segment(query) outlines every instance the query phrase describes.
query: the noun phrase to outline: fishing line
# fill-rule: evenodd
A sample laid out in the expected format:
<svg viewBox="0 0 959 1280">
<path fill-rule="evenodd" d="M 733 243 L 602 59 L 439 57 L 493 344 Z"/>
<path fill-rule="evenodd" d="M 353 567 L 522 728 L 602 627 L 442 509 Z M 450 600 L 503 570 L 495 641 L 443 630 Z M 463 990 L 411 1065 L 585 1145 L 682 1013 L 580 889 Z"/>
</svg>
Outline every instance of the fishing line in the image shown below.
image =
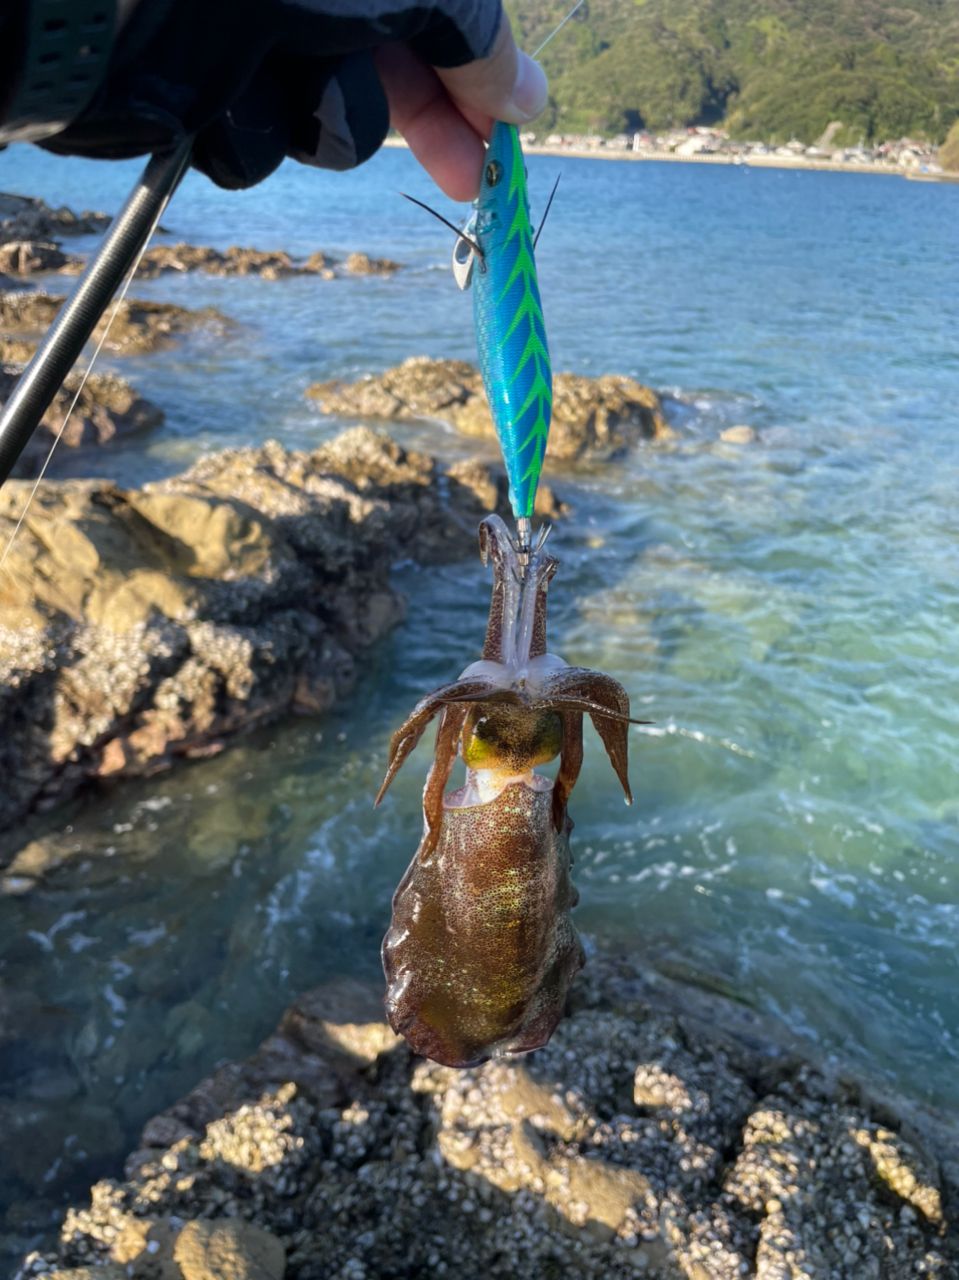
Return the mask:
<svg viewBox="0 0 959 1280">
<path fill-rule="evenodd" d="M 109 336 L 111 328 L 163 214 L 173 194 L 172 189 L 158 206 L 151 220 L 146 237 L 125 277 L 114 301 L 105 327 L 88 363 L 81 376 L 79 384 L 51 445 L 20 515 L 0 557 L 0 569 L 3 569 L 27 516 L 58 445 L 63 436 L 101 351 Z"/>
<path fill-rule="evenodd" d="M 569 22 L 585 1 L 586 0 L 578 0 L 574 6 L 558 25 L 546 38 L 530 56 L 534 60 L 568 22 Z"/>
<path fill-rule="evenodd" d="M 533 248 L 535 249 L 546 221 L 561 179 L 561 173 L 556 178 L 552 189 L 544 212 L 538 228 L 533 239 Z"/>
</svg>

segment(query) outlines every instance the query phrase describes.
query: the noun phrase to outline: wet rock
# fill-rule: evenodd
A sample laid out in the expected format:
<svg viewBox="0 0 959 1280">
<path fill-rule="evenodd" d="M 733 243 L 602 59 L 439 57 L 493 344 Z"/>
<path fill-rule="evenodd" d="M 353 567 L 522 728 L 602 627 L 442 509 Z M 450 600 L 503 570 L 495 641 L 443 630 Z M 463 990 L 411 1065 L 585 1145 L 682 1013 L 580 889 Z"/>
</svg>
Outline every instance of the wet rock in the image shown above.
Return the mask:
<svg viewBox="0 0 959 1280">
<path fill-rule="evenodd" d="M 0 365 L 23 365 L 32 357 L 36 349 L 36 342 L 26 338 L 17 338 L 0 335 Z"/>
<path fill-rule="evenodd" d="M 747 424 L 740 424 L 726 428 L 720 432 L 720 440 L 726 443 L 744 445 L 755 443 L 759 438 L 755 428 Z"/>
<path fill-rule="evenodd" d="M 112 374 L 98 373 L 88 377 L 57 446 L 72 449 L 106 444 L 117 436 L 157 427 L 164 419 L 160 408 L 139 395 L 124 379 Z M 21 456 L 14 475 L 30 476 L 38 471 L 66 417 L 80 381 L 79 375 L 72 373 L 58 391 Z M 4 403 L 12 392 L 21 371 L 15 366 L 3 365 L 0 369 L 0 404 Z"/>
<path fill-rule="evenodd" d="M 124 1266 L 113 1264 L 107 1264 L 102 1266 L 90 1267 L 81 1267 L 64 1269 L 58 1268 L 52 1271 L 44 1272 L 45 1280 L 128 1280 L 128 1273 Z"/>
<path fill-rule="evenodd" d="M 93 333 L 93 341 L 99 340 L 109 321 L 109 334 L 103 350 L 120 354 L 138 354 L 166 348 L 184 334 L 204 326 L 223 330 L 228 324 L 226 317 L 212 307 L 192 310 L 167 303 L 124 299 L 115 309 L 111 307 Z M 42 292 L 14 292 L 0 295 L 0 342 L 8 344 L 8 352 L 18 340 L 21 348 L 30 352 L 56 316 L 66 298 Z"/>
<path fill-rule="evenodd" d="M 285 1249 L 277 1236 L 250 1223 L 234 1219 L 186 1223 L 177 1238 L 172 1255 L 184 1280 L 282 1280 L 285 1270 Z"/>
<path fill-rule="evenodd" d="M 82 267 L 82 260 L 74 255 L 66 255 L 55 242 L 47 241 L 24 240 L 12 240 L 0 244 L 0 270 L 15 276 L 23 276 L 46 272 L 57 272 L 74 273 Z"/>
<path fill-rule="evenodd" d="M 335 259 L 321 251 L 317 251 L 307 257 L 303 265 L 308 272 L 319 274 L 327 278 L 333 278 L 335 273 L 333 269 L 336 263 Z"/>
<path fill-rule="evenodd" d="M 316 274 L 328 280 L 343 273 L 389 275 L 399 269 L 399 264 L 386 259 L 372 258 L 362 253 L 350 254 L 345 263 L 322 252 L 316 252 L 302 261 L 283 251 L 266 251 L 237 246 L 221 251 L 208 247 L 180 243 L 175 245 L 161 245 L 148 249 L 137 272 L 141 278 L 153 278 L 164 274 L 197 271 L 219 276 L 243 276 L 256 275 L 266 279 L 276 279 L 296 275 Z"/>
<path fill-rule="evenodd" d="M 280 251 L 263 251 L 233 246 L 222 252 L 206 247 L 180 243 L 172 246 L 160 245 L 147 250 L 142 259 L 138 272 L 141 278 L 148 279 L 169 273 L 182 273 L 198 271 L 213 275 L 258 275 L 270 280 L 298 273 L 290 254 Z"/>
<path fill-rule="evenodd" d="M 70 1209 L 56 1251 L 27 1258 L 23 1276 L 40 1275 L 43 1268 L 130 1257 L 119 1241 L 145 1240 L 185 1220 L 172 1256 L 181 1258 L 187 1241 L 199 1256 L 227 1225 L 241 1241 L 250 1222 L 263 1232 L 264 1267 L 286 1255 L 286 1275 L 305 1278 L 415 1275 L 479 1277 L 556 1276 L 782 1280 L 945 1277 L 957 1274 L 959 1242 L 947 1209 L 956 1195 L 938 1159 L 956 1139 L 944 1117 L 923 1128 L 888 1101 L 878 1105 L 858 1085 L 824 1077 L 751 1029 L 722 998 L 693 992 L 694 1018 L 686 1017 L 686 992 L 647 982 L 631 961 L 594 957 L 569 1015 L 548 1046 L 533 1054 L 459 1072 L 417 1060 L 386 1030 L 344 1070 L 336 1024 L 366 1025 L 380 994 L 357 984 L 305 996 L 252 1061 L 280 1036 L 288 1047 L 271 1080 L 235 1063 L 239 1091 L 222 1090 L 209 1117 L 184 1130 L 160 1125 L 122 1183 L 96 1183 L 89 1208 Z M 305 1077 L 334 1079 L 337 1087 L 316 1093 L 294 1081 L 299 1056 L 310 1063 Z M 132 1280 L 150 1274 L 133 1258 Z"/>
<path fill-rule="evenodd" d="M 181 1058 L 191 1058 L 201 1051 L 211 1035 L 211 1013 L 200 1001 L 188 1000 L 173 1006 L 168 1012 L 164 1020 L 164 1034 L 172 1052 Z"/>
<path fill-rule="evenodd" d="M 109 224 L 110 218 L 108 214 L 86 211 L 78 214 L 64 206 L 54 209 L 39 198 L 22 196 L 8 193 L 0 193 L 0 243 L 15 241 L 54 241 L 61 236 L 88 234 L 103 231 Z"/>
<path fill-rule="evenodd" d="M 400 269 L 400 264 L 392 260 L 383 258 L 375 258 L 363 252 L 354 252 L 348 255 L 343 265 L 345 270 L 351 274 L 366 275 L 391 275 Z"/>
<path fill-rule="evenodd" d="M 249 1060 L 223 1065 L 167 1111 L 149 1121 L 143 1131 L 140 1148 L 126 1162 L 129 1177 L 145 1163 L 158 1161 L 164 1149 L 188 1141 L 197 1141 L 210 1126 L 223 1121 L 214 1131 L 218 1157 L 238 1163 L 237 1151 L 246 1144 L 240 1164 L 266 1167 L 268 1162 L 262 1142 L 251 1145 L 243 1117 L 263 1115 L 256 1105 L 265 1092 L 292 1088 L 318 1110 L 343 1105 L 363 1086 L 363 1070 L 400 1043 L 383 1019 L 382 992 L 354 979 L 342 978 L 307 993 L 286 1011 L 276 1031 L 267 1038 Z M 274 1158 L 283 1155 L 270 1138 Z"/>
<path fill-rule="evenodd" d="M 369 375 L 353 383 L 338 381 L 313 384 L 306 393 L 327 413 L 341 416 L 406 421 L 439 417 L 466 434 L 489 437 L 495 435 L 478 369 L 465 362 L 414 357 L 380 375 Z M 553 461 L 574 463 L 609 460 L 643 440 L 669 439 L 672 433 L 663 416 L 659 397 L 649 388 L 626 376 L 606 375 L 594 379 L 567 373 L 554 374 L 553 411 L 548 454 Z"/>
<path fill-rule="evenodd" d="M 322 712 L 352 688 L 360 655 L 403 617 L 403 603 L 389 584 L 390 566 L 399 555 L 431 563 L 472 554 L 477 523 L 504 495 L 485 468 L 454 474 L 426 455 L 403 449 L 384 434 L 359 427 L 311 453 L 285 451 L 278 443 L 210 455 L 180 476 L 133 491 L 95 480 L 42 483 L 0 576 L 0 767 L 7 782 L 0 794 L 0 831 L 7 831 L 24 813 L 70 794 L 86 782 L 156 771 L 180 758 L 220 749 L 233 734 L 290 711 Z M 5 545 L 27 497 L 27 485 L 10 482 L 0 490 L 0 545 Z"/>
<path fill-rule="evenodd" d="M 49 1108 L 38 1098 L 22 1098 L 17 1102 L 7 1099 L 0 1100 L 0 1127 L 9 1146 L 4 1160 L 3 1177 L 6 1191 L 10 1181 L 31 1189 L 44 1188 L 46 1177 L 63 1157 L 63 1134 L 52 1130 L 49 1121 Z M 84 1108 L 69 1108 L 78 1121 L 73 1131 L 76 1147 L 93 1156 L 115 1150 L 122 1139 L 122 1130 L 118 1121 L 109 1108 L 97 1104 Z"/>
</svg>

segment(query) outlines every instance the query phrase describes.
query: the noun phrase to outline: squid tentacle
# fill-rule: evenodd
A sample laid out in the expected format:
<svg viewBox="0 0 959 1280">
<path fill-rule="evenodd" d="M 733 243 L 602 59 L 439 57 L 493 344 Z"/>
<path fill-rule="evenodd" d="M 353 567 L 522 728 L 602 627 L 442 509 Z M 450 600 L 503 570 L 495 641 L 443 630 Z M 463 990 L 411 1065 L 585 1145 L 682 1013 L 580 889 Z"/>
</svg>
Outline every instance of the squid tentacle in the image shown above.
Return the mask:
<svg viewBox="0 0 959 1280">
<path fill-rule="evenodd" d="M 489 681 L 472 678 L 458 680 L 441 687 L 420 701 L 400 728 L 392 735 L 386 775 L 374 802 L 374 807 L 379 805 L 400 768 L 418 744 L 426 728 L 447 703 L 462 700 L 476 701 L 486 697 L 495 688 Z"/>
<path fill-rule="evenodd" d="M 424 830 L 417 854 L 419 860 L 426 858 L 434 851 L 439 840 L 442 824 L 444 792 L 457 757 L 463 728 L 468 711 L 467 706 L 447 705 L 444 709 L 437 731 L 433 762 L 428 773 L 423 795 Z"/>
<path fill-rule="evenodd" d="M 629 716 L 629 696 L 619 683 L 607 675 L 584 668 L 568 668 L 549 678 L 543 684 L 543 696 L 560 708 L 587 712 L 602 741 L 614 771 L 622 786 L 627 803 L 632 804 L 632 795 L 628 777 L 628 727 L 630 723 L 645 723 Z"/>
<path fill-rule="evenodd" d="M 544 556 L 544 570 L 537 584 L 535 610 L 529 656 L 531 659 L 543 656 L 547 651 L 547 597 L 549 585 L 559 566 L 558 559 Z"/>
<path fill-rule="evenodd" d="M 554 784 L 552 795 L 552 817 L 554 829 L 560 833 L 568 819 L 567 810 L 568 801 L 578 779 L 583 760 L 583 729 L 582 714 L 565 710 L 562 714 L 563 722 L 563 743 L 560 766 Z"/>
<path fill-rule="evenodd" d="M 505 522 L 495 514 L 484 518 L 479 527 L 480 558 L 484 566 L 491 561 L 493 566 L 493 583 L 486 635 L 482 655 L 484 659 L 502 661 L 510 655 L 515 645 L 515 635 L 520 594 L 520 576 L 518 559 Z"/>
</svg>

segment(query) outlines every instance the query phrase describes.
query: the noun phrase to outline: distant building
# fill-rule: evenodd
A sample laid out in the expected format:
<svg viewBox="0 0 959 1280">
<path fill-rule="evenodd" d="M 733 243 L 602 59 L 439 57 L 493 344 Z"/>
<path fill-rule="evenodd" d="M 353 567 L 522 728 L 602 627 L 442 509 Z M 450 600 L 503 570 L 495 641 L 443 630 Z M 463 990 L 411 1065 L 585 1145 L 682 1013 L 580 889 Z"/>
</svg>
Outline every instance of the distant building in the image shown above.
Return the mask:
<svg viewBox="0 0 959 1280">
<path fill-rule="evenodd" d="M 675 148 L 675 155 L 686 157 L 708 153 L 712 150 L 710 138 L 696 134 L 682 142 Z"/>
</svg>

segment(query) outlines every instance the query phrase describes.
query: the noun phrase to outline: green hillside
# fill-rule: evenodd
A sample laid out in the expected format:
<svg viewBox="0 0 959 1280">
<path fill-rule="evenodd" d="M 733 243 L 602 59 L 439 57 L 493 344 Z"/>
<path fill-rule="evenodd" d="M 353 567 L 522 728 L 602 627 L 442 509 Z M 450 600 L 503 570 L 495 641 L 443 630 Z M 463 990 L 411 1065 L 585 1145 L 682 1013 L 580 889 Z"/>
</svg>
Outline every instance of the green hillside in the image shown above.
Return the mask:
<svg viewBox="0 0 959 1280">
<path fill-rule="evenodd" d="M 944 169 L 949 172 L 959 172 L 959 119 L 950 131 L 939 153 L 939 161 Z"/>
<path fill-rule="evenodd" d="M 809 144 L 818 139 L 833 120 L 843 122 L 835 143 L 884 140 L 909 135 L 940 142 L 959 117 L 959 0 L 710 0 L 589 0 L 541 55 L 551 79 L 552 102 L 540 128 L 599 132 L 722 123 L 736 136 L 782 141 L 795 137 Z M 521 47 L 532 51 L 569 9 L 571 0 L 516 0 L 508 5 Z"/>
</svg>

